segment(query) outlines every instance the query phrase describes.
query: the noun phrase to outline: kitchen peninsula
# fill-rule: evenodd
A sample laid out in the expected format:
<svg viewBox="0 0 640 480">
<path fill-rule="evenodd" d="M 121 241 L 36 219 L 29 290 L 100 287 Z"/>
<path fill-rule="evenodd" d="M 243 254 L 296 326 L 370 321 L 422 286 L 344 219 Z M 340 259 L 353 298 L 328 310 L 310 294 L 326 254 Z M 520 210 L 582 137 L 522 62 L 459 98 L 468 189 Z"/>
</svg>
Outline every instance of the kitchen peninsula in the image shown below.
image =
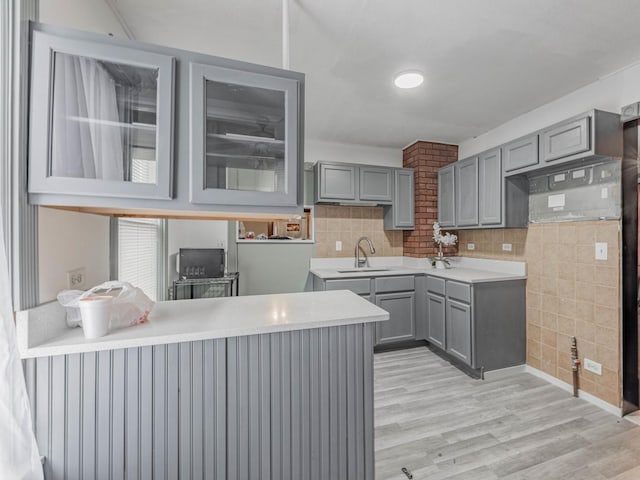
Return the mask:
<svg viewBox="0 0 640 480">
<path fill-rule="evenodd" d="M 25 363 L 26 381 L 33 408 L 36 436 L 49 478 L 129 478 L 252 478 L 308 478 L 313 471 L 321 478 L 373 478 L 373 350 L 375 322 L 389 319 L 389 313 L 348 291 L 335 291 L 160 302 L 152 309 L 149 323 L 115 331 L 104 337 L 87 341 L 80 329 L 67 329 L 63 307 L 54 302 L 17 314 L 19 349 Z"/>
</svg>

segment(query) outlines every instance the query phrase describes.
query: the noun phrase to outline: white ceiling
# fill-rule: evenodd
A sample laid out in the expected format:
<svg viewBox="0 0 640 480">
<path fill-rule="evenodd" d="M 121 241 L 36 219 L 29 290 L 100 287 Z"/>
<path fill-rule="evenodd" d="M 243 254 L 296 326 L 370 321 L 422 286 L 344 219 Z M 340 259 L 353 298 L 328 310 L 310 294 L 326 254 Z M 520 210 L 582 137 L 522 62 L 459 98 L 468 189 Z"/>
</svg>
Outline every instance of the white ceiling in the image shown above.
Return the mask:
<svg viewBox="0 0 640 480">
<path fill-rule="evenodd" d="M 398 148 L 420 139 L 456 143 L 485 132 L 517 116 L 568 93 L 622 67 L 640 61 L 640 1 L 631 0 L 290 0 L 291 46 L 291 68 L 306 73 L 306 136 L 311 139 Z M 268 65 L 281 66 L 281 0 L 115 0 L 118 9 L 137 39 Z M 393 88 L 393 74 L 410 68 L 424 71 L 427 81 L 416 90 L 404 91 Z"/>
</svg>

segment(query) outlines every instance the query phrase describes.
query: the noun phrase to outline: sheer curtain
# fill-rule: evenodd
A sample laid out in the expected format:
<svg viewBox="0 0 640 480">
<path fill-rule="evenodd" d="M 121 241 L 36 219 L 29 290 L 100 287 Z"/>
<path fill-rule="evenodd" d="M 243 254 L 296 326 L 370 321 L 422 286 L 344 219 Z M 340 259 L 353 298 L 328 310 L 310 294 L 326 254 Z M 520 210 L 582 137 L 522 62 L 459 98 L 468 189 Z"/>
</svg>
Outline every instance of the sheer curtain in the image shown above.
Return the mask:
<svg viewBox="0 0 640 480">
<path fill-rule="evenodd" d="M 66 54 L 58 52 L 55 56 L 54 88 L 53 97 L 52 164 L 51 174 L 54 176 L 92 178 L 124 181 L 123 152 L 123 138 L 118 110 L 118 102 L 115 82 L 104 66 L 94 59 Z"/>
<path fill-rule="evenodd" d="M 29 405 L 21 362 L 18 354 L 10 291 L 9 273 L 4 242 L 2 212 L 0 209 L 0 477 L 8 479 L 23 479 L 27 480 L 43 478 L 42 467 L 33 431 Z"/>
</svg>

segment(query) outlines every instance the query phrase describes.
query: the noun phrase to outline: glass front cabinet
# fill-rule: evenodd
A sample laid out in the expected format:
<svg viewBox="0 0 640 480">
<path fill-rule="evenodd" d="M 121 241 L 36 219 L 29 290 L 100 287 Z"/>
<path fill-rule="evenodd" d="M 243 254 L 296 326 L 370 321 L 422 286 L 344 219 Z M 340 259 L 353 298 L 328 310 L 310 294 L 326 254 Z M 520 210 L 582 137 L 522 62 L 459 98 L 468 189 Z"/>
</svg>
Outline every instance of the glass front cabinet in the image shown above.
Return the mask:
<svg viewBox="0 0 640 480">
<path fill-rule="evenodd" d="M 133 41 L 33 23 L 31 33 L 30 138 L 28 180 L 29 202 L 42 205 L 109 208 L 113 209 L 151 209 L 210 212 L 302 213 L 304 74 Z"/>
<path fill-rule="evenodd" d="M 174 57 L 110 44 L 108 37 L 102 42 L 81 40 L 43 32 L 36 27 L 32 30 L 32 50 L 29 170 L 28 178 L 30 194 L 54 194 L 155 199 L 171 199 L 172 183 Z"/>
<path fill-rule="evenodd" d="M 237 205 L 271 205 L 294 206 L 298 204 L 297 188 L 301 169 L 298 134 L 299 128 L 298 96 L 299 82 L 295 79 L 196 63 L 190 64 L 191 116 L 190 202 L 215 205 L 225 201 Z"/>
</svg>

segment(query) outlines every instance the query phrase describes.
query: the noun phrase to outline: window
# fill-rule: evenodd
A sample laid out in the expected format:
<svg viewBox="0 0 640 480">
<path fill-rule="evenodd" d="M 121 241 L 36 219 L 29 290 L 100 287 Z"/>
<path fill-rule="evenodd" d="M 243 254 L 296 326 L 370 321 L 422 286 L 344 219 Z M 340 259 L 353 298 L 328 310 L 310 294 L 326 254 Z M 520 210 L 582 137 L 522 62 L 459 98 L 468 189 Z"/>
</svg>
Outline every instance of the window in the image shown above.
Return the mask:
<svg viewBox="0 0 640 480">
<path fill-rule="evenodd" d="M 166 220 L 138 218 L 117 218 L 112 221 L 112 245 L 112 278 L 130 283 L 142 289 L 153 301 L 165 300 L 166 282 L 165 276 L 166 250 Z"/>
</svg>

